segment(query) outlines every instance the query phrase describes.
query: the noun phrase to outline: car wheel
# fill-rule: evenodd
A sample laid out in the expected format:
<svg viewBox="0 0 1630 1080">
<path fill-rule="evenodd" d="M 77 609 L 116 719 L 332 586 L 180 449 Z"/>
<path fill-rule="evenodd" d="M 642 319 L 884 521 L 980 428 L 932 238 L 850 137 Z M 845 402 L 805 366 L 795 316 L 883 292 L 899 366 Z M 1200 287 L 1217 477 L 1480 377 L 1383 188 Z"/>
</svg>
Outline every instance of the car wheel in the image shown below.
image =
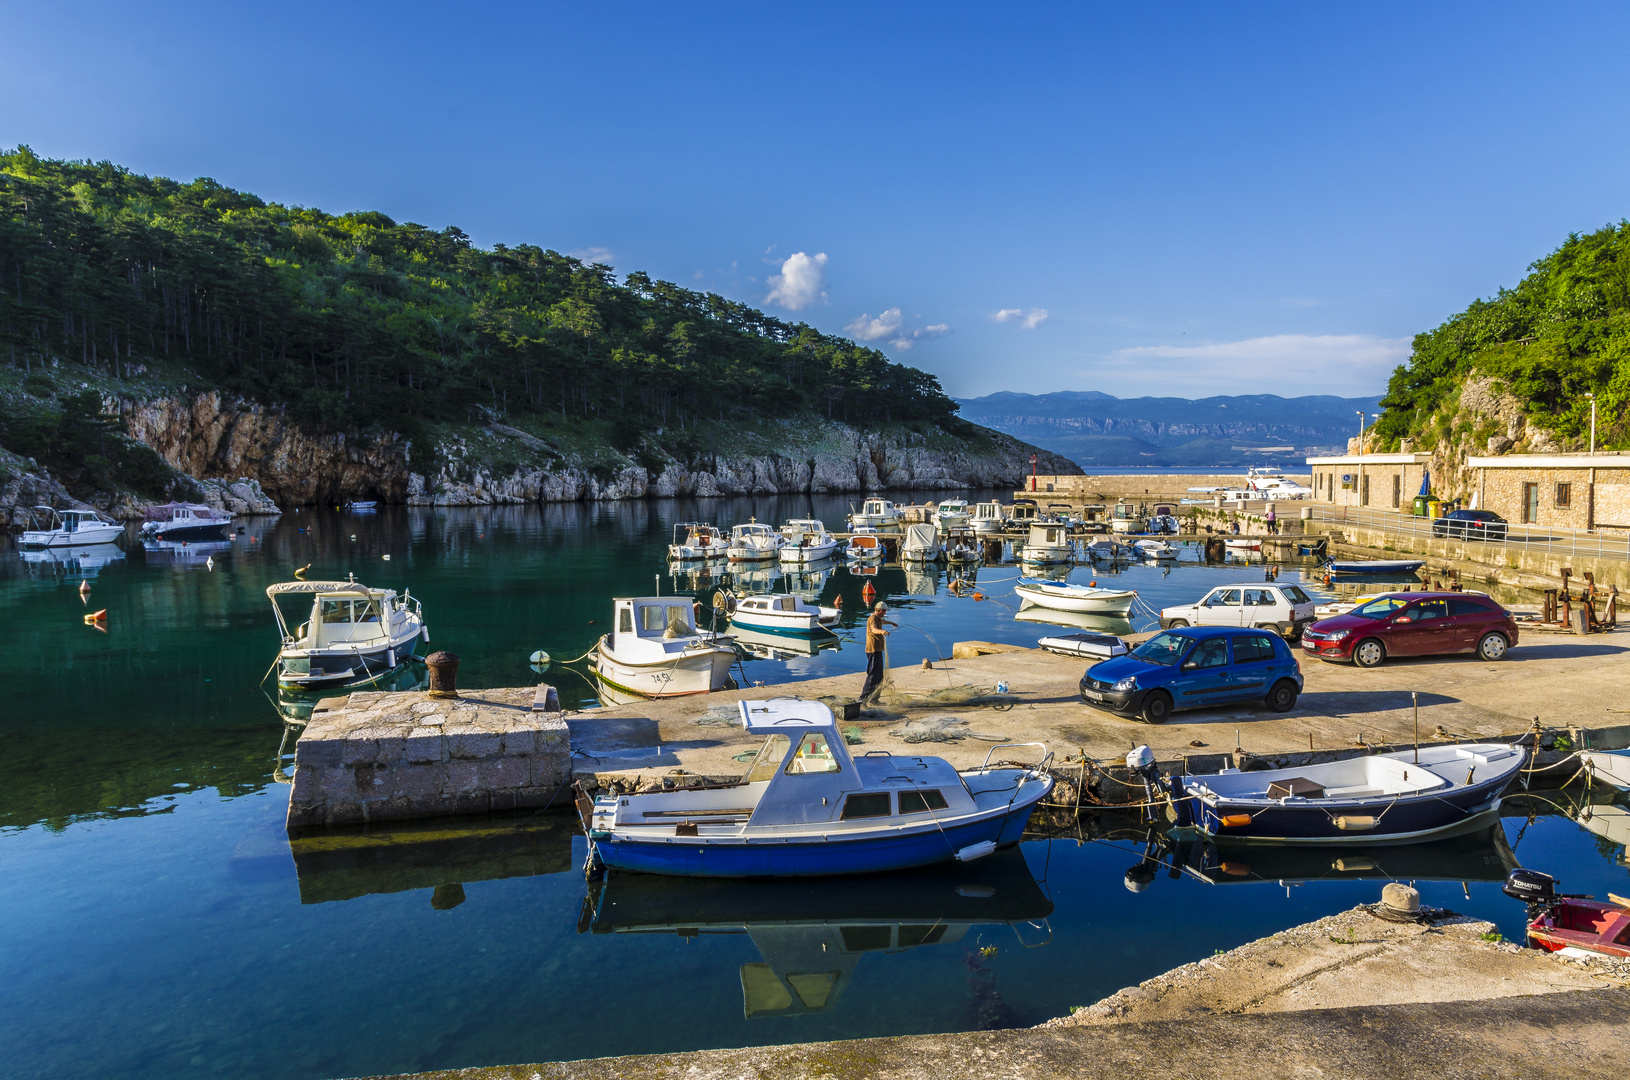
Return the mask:
<svg viewBox="0 0 1630 1080">
<path fill-rule="evenodd" d="M 1497 661 L 1503 659 L 1509 649 L 1509 642 L 1505 635 L 1498 633 L 1490 633 L 1480 639 L 1477 650 L 1479 658 L 1486 661 Z"/>
<path fill-rule="evenodd" d="M 1173 619 L 1168 622 L 1167 627 L 1169 629 L 1184 628 L 1190 626 L 1190 621 L 1183 619 Z"/>
<path fill-rule="evenodd" d="M 1169 716 L 1172 710 L 1172 700 L 1169 694 L 1162 690 L 1154 690 L 1149 693 L 1145 700 L 1139 717 L 1146 723 L 1155 724 L 1163 723 Z"/>
<path fill-rule="evenodd" d="M 1271 712 L 1287 712 L 1294 708 L 1299 694 L 1296 684 L 1291 679 L 1282 679 L 1271 688 L 1265 699 L 1265 705 Z"/>
<path fill-rule="evenodd" d="M 1359 667 L 1372 668 L 1379 666 L 1385 658 L 1386 653 L 1385 648 L 1379 640 L 1372 638 L 1360 642 L 1353 650 L 1352 655 L 1354 661 Z"/>
</svg>

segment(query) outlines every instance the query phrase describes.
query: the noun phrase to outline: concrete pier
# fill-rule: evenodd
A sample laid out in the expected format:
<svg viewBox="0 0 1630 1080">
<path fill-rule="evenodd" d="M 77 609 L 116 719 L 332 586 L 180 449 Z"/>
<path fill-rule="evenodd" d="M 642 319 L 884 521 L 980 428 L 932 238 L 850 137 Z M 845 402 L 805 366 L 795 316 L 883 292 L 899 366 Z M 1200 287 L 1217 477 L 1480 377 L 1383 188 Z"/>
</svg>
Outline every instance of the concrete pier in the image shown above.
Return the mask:
<svg viewBox="0 0 1630 1080">
<path fill-rule="evenodd" d="M 570 804 L 564 789 L 571 779 L 569 729 L 554 697 L 546 688 L 471 691 L 456 699 L 433 698 L 424 692 L 360 692 L 320 702 L 298 740 L 287 824 L 289 829 L 494 812 Z"/>
</svg>

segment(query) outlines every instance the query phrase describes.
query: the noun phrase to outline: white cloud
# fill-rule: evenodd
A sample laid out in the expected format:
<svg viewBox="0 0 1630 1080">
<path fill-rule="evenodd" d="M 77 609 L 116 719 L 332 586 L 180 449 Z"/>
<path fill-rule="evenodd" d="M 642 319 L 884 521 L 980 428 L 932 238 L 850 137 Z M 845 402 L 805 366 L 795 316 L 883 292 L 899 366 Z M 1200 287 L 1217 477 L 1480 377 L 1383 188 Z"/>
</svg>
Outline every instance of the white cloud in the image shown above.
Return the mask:
<svg viewBox="0 0 1630 1080">
<path fill-rule="evenodd" d="M 1018 321 L 1022 330 L 1034 330 L 1049 317 L 1048 309 L 1032 307 L 1026 312 L 1018 308 L 1003 308 L 992 314 L 990 318 L 993 322 L 1002 323 Z"/>
<path fill-rule="evenodd" d="M 829 260 L 825 252 L 811 256 L 804 252 L 795 252 L 782 263 L 780 274 L 771 276 L 768 280 L 771 290 L 764 300 L 765 304 L 773 303 L 789 310 L 801 310 L 826 299 L 824 268 Z"/>
<path fill-rule="evenodd" d="M 577 259 L 586 265 L 601 264 L 610 266 L 614 264 L 615 256 L 608 248 L 596 246 L 566 253 L 571 257 Z"/>
<path fill-rule="evenodd" d="M 1371 335 L 1321 335 L 1277 334 L 1236 341 L 1186 345 L 1152 345 L 1118 349 L 1092 374 L 1107 392 L 1125 394 L 1137 387 L 1136 392 L 1193 396 L 1214 393 L 1271 393 L 1287 396 L 1306 394 L 1358 395 L 1382 392 L 1393 368 L 1408 359 L 1410 338 L 1384 338 Z"/>
<path fill-rule="evenodd" d="M 884 341 L 902 351 L 909 351 L 919 341 L 940 337 L 952 332 L 948 323 L 935 324 L 919 329 L 904 329 L 901 308 L 895 307 L 884 311 L 874 318 L 864 313 L 845 327 L 846 332 L 857 341 L 866 342 Z"/>
</svg>

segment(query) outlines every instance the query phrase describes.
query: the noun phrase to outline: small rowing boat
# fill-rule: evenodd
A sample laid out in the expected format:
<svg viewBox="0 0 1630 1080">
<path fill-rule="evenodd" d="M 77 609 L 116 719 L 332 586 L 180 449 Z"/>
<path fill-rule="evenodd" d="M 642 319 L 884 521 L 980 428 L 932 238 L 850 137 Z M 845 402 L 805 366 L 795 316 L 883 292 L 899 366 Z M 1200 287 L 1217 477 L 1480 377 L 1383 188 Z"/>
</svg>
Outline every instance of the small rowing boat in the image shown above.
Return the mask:
<svg viewBox="0 0 1630 1080">
<path fill-rule="evenodd" d="M 1425 565 L 1424 560 L 1365 560 L 1363 561 L 1332 561 L 1326 565 L 1330 573 L 1336 575 L 1393 574 L 1415 574 Z"/>
<path fill-rule="evenodd" d="M 1095 586 L 1022 578 L 1013 591 L 1026 603 L 1070 612 L 1104 614 L 1124 614 L 1129 610 L 1137 595 L 1134 590 L 1113 590 Z"/>
</svg>

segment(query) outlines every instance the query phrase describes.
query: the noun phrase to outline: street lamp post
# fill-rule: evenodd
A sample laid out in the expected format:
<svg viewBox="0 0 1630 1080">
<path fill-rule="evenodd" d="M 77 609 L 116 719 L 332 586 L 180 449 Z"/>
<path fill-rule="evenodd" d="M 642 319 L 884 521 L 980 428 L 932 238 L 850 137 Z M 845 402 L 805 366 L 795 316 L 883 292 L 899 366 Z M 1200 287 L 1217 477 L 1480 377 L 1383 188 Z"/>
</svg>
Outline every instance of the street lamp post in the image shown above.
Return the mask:
<svg viewBox="0 0 1630 1080">
<path fill-rule="evenodd" d="M 1355 488 L 1355 505 L 1363 506 L 1363 490 L 1362 459 L 1364 451 L 1364 441 L 1363 437 L 1365 426 L 1365 414 L 1363 410 L 1356 410 L 1359 421 L 1357 444 L 1357 468 Z"/>
</svg>

